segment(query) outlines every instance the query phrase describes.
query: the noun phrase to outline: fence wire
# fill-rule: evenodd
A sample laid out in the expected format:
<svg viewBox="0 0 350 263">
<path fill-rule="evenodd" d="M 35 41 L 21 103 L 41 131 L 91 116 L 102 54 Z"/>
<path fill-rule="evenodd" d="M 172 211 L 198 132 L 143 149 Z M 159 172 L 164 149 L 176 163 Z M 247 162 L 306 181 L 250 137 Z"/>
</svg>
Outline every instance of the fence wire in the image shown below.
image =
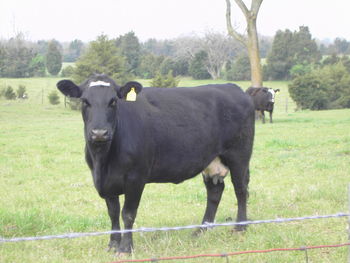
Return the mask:
<svg viewBox="0 0 350 263">
<path fill-rule="evenodd" d="M 198 225 L 179 226 L 173 227 L 147 228 L 143 228 L 145 227 L 134 229 L 116 230 L 97 232 L 75 233 L 68 233 L 57 235 L 53 235 L 30 237 L 24 237 L 6 238 L 0 237 L 0 243 L 17 242 L 29 241 L 48 240 L 57 239 L 76 238 L 92 236 L 97 236 L 113 234 L 120 233 L 120 234 L 140 232 L 145 232 L 168 231 L 174 231 L 190 229 L 196 229 L 201 228 L 205 229 L 224 226 L 252 225 L 255 224 L 279 223 L 283 223 L 287 222 L 308 220 L 315 219 L 338 218 L 343 217 L 350 217 L 350 214 L 346 213 L 336 213 L 338 214 L 327 215 L 307 216 L 303 217 L 289 218 L 281 218 L 265 220 L 248 221 L 236 222 L 214 223 L 206 223 Z"/>
<path fill-rule="evenodd" d="M 299 251 L 305 251 L 307 254 L 307 250 L 315 249 L 330 248 L 337 248 L 341 247 L 350 246 L 350 243 L 343 243 L 345 244 L 325 245 L 313 246 L 309 246 L 297 248 L 276 248 L 261 250 L 251 250 L 231 252 L 224 253 L 218 254 L 201 254 L 186 256 L 161 257 L 157 258 L 137 259 L 123 259 L 116 261 L 110 263 L 120 263 L 143 262 L 155 262 L 162 261 L 181 260 L 203 258 L 210 258 L 221 257 L 226 258 L 228 263 L 228 257 L 232 256 L 248 254 L 252 254 L 267 253 L 276 252 Z M 306 262 L 308 262 L 308 257 L 306 253 Z"/>
</svg>

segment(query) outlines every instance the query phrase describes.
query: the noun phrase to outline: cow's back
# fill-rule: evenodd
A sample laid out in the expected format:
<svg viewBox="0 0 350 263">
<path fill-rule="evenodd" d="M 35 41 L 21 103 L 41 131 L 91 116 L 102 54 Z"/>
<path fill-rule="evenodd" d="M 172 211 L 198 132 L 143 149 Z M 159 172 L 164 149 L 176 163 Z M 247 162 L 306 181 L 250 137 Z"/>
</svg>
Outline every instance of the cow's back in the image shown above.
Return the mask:
<svg viewBox="0 0 350 263">
<path fill-rule="evenodd" d="M 142 128 L 146 133 L 147 146 L 143 147 L 150 153 L 142 155 L 151 159 L 148 163 L 152 162 L 149 181 L 160 182 L 180 182 L 194 176 L 200 172 L 216 157 L 227 150 L 241 134 L 247 125 L 254 125 L 254 107 L 249 96 L 242 91 L 239 87 L 233 84 L 224 84 L 222 85 L 209 85 L 197 87 L 164 89 L 158 88 L 145 88 L 139 96 L 138 101 L 135 105 L 135 114 L 142 112 L 142 117 L 136 119 L 142 122 Z"/>
</svg>

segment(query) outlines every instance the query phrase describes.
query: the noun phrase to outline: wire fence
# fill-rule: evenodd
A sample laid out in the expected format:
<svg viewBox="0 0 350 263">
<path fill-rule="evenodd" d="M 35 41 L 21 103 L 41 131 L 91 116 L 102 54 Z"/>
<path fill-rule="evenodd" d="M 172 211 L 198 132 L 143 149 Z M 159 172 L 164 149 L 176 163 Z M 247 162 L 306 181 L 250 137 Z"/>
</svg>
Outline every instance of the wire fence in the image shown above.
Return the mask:
<svg viewBox="0 0 350 263">
<path fill-rule="evenodd" d="M 324 215 L 308 216 L 292 218 L 282 218 L 263 220 L 236 222 L 214 223 L 207 223 L 199 225 L 194 225 L 170 227 L 150 228 L 141 228 L 135 229 L 117 230 L 98 232 L 76 233 L 67 233 L 59 235 L 54 235 L 30 237 L 26 237 L 6 238 L 0 237 L 0 243 L 2 243 L 32 241 L 73 238 L 105 235 L 118 233 L 123 234 L 127 233 L 144 232 L 169 231 L 175 231 L 189 229 L 196 229 L 200 228 L 205 229 L 217 227 L 260 224 L 277 223 L 283 223 L 308 220 L 334 218 L 342 218 L 347 217 L 349 224 L 349 243 L 312 246 L 305 246 L 297 248 L 276 248 L 261 250 L 252 250 L 229 252 L 217 254 L 203 254 L 179 256 L 139 259 L 122 259 L 110 263 L 152 262 L 195 259 L 202 258 L 216 258 L 221 257 L 226 259 L 226 262 L 229 262 L 229 257 L 232 256 L 248 254 L 255 254 L 262 253 L 296 251 L 303 251 L 305 255 L 305 262 L 308 263 L 308 250 L 312 249 L 331 248 L 336 248 L 348 246 L 349 248 L 349 256 L 348 261 L 350 262 L 350 213 L 336 213 L 338 214 Z"/>
<path fill-rule="evenodd" d="M 201 258 L 206 258 L 210 257 L 211 258 L 220 257 L 228 259 L 228 257 L 232 256 L 248 254 L 269 253 L 273 252 L 298 251 L 305 251 L 305 259 L 308 263 L 308 256 L 307 251 L 311 249 L 332 248 L 337 248 L 341 247 L 350 246 L 350 243 L 345 243 L 343 244 L 329 245 L 309 246 L 297 248 L 277 248 L 262 250 L 252 250 L 232 252 L 216 254 L 200 254 L 188 256 L 161 257 L 159 258 L 137 259 L 127 259 L 115 261 L 110 263 L 114 263 L 147 262 L 155 262 L 162 261 L 179 260 L 194 259 Z"/>
<path fill-rule="evenodd" d="M 73 233 L 68 233 L 57 235 L 38 236 L 32 237 L 26 237 L 6 238 L 0 237 L 0 243 L 15 242 L 31 241 L 46 240 L 58 239 L 73 238 L 77 238 L 91 236 L 97 236 L 113 234 L 120 233 L 120 234 L 142 232 L 170 231 L 175 231 L 189 229 L 196 229 L 201 228 L 205 229 L 217 227 L 228 226 L 249 225 L 256 224 L 279 223 L 317 219 L 335 218 L 346 217 L 350 217 L 350 214 L 346 213 L 336 213 L 338 214 L 327 215 L 307 216 L 303 217 L 289 218 L 281 218 L 264 220 L 248 221 L 236 222 L 214 223 L 206 223 L 198 225 L 177 226 L 173 227 L 147 228 L 128 229 L 122 230 L 116 230 L 97 232 Z"/>
</svg>

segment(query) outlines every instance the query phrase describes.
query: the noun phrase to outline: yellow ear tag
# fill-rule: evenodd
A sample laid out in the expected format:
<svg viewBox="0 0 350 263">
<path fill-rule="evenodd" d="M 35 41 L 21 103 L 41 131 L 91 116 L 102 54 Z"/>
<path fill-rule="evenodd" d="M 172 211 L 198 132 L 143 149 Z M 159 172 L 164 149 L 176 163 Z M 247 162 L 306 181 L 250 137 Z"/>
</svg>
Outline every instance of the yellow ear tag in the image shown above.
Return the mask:
<svg viewBox="0 0 350 263">
<path fill-rule="evenodd" d="M 135 91 L 135 88 L 131 88 L 131 89 L 128 93 L 126 97 L 126 101 L 136 101 L 136 97 L 137 95 Z"/>
</svg>

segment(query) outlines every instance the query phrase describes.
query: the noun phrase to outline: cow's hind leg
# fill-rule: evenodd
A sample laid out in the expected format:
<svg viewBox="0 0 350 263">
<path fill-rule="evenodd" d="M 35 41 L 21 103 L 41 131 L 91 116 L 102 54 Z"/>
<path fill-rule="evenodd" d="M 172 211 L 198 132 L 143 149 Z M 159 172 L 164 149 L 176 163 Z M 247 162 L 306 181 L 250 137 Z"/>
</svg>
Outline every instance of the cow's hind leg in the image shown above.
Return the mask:
<svg viewBox="0 0 350 263">
<path fill-rule="evenodd" d="M 120 224 L 119 220 L 120 212 L 120 207 L 119 198 L 118 196 L 116 197 L 109 197 L 105 198 L 106 204 L 107 204 L 108 212 L 112 225 L 112 230 L 120 230 Z M 115 234 L 111 234 L 110 239 L 109 246 L 109 250 L 117 250 L 120 244 L 121 238 L 121 234 L 117 233 Z"/>
<path fill-rule="evenodd" d="M 272 111 L 270 111 L 269 114 L 270 119 L 270 123 L 273 123 L 272 115 Z"/>
</svg>

